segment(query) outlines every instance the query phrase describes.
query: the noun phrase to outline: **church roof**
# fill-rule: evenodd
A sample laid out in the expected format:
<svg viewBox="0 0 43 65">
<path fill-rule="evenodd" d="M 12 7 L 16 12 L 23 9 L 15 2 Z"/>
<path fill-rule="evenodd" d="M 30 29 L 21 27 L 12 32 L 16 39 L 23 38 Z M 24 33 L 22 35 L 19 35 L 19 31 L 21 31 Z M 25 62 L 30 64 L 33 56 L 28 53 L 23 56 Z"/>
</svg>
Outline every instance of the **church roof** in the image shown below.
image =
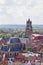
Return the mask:
<svg viewBox="0 0 43 65">
<path fill-rule="evenodd" d="M 13 43 L 21 43 L 19 38 L 10 38 L 10 41 L 8 42 Z"/>
<path fill-rule="evenodd" d="M 29 42 L 29 38 L 19 38 L 21 42 L 22 43 L 27 44 L 25 43 Z"/>
<path fill-rule="evenodd" d="M 25 43 L 25 45 L 28 40 L 29 42 L 29 38 L 13 38 L 13 37 L 9 39 L 8 44 L 12 44 L 15 43 L 13 44 L 18 43 Z"/>
</svg>

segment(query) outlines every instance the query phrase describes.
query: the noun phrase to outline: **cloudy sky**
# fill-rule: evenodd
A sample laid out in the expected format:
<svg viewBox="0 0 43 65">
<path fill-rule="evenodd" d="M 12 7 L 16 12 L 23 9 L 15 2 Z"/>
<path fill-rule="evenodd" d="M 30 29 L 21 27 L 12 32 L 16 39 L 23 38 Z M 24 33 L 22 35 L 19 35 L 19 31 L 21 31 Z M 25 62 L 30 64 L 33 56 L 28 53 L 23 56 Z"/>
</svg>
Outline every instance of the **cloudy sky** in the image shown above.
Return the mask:
<svg viewBox="0 0 43 65">
<path fill-rule="evenodd" d="M 34 24 L 43 24 L 43 0 L 0 0 L 0 24 L 26 24 L 26 22 L 28 19 L 29 17 L 31 20 L 33 25 Z"/>
</svg>

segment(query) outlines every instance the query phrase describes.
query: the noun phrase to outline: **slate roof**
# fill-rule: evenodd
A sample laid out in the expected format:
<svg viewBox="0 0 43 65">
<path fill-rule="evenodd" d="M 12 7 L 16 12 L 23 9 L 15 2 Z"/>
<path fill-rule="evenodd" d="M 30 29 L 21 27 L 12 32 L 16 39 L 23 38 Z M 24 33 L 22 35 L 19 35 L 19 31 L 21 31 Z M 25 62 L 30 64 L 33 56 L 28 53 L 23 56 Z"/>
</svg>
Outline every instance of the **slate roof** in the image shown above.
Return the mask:
<svg viewBox="0 0 43 65">
<path fill-rule="evenodd" d="M 10 38 L 9 42 L 11 43 L 9 44 L 16 43 L 21 43 L 20 39 L 18 38 Z"/>
</svg>

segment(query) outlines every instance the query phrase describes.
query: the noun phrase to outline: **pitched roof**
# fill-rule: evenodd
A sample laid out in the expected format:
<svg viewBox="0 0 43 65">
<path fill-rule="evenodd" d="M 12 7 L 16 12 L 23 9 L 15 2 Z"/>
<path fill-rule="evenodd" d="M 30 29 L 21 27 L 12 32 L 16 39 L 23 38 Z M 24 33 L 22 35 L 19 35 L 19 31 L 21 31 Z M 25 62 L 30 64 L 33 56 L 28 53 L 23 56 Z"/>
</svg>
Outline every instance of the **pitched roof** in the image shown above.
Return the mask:
<svg viewBox="0 0 43 65">
<path fill-rule="evenodd" d="M 12 44 L 13 43 L 21 43 L 19 38 L 10 38 L 9 42 Z"/>
</svg>

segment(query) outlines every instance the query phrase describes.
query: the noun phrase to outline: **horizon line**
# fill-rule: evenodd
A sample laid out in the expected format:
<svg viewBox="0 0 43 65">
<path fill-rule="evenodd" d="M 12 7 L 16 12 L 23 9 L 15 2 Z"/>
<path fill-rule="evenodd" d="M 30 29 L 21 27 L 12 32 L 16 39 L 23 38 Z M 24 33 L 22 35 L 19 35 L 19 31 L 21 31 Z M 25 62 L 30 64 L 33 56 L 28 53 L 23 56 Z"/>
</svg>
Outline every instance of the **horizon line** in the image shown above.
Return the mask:
<svg viewBox="0 0 43 65">
<path fill-rule="evenodd" d="M 27 25 L 25 24 L 0 24 L 1 25 Z M 43 25 L 43 24 L 31 24 L 34 25 Z"/>
</svg>

